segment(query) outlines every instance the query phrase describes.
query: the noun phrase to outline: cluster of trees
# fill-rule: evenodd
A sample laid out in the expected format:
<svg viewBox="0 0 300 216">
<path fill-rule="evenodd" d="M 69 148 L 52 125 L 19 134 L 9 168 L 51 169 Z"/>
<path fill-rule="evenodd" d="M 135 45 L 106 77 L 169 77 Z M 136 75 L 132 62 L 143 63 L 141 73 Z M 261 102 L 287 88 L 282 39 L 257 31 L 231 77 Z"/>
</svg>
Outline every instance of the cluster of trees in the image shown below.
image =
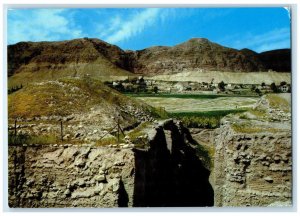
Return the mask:
<svg viewBox="0 0 300 216">
<path fill-rule="evenodd" d="M 285 87 L 288 89 L 286 90 L 282 90 L 282 86 L 283 87 L 289 84 L 286 83 L 288 82 L 282 81 L 278 86 L 273 82 L 270 86 L 270 90 L 275 93 L 286 92 L 291 92 L 291 90 L 289 86 Z M 254 85 L 254 83 L 251 87 L 251 91 L 256 93 L 260 95 L 262 94 L 262 92 L 258 85 Z M 218 84 L 218 89 L 223 92 L 227 89 L 225 89 L 226 84 L 222 81 L 219 83 Z M 262 81 L 261 86 L 263 89 L 266 88 L 267 85 L 263 82 Z M 242 88 L 242 85 L 239 86 Z"/>
<path fill-rule="evenodd" d="M 271 90 L 275 93 L 280 93 L 281 92 L 280 87 L 287 85 L 288 84 L 284 81 L 282 81 L 279 86 L 276 86 L 275 82 L 274 84 L 273 82 L 270 86 Z M 289 87 L 288 92 L 290 92 L 290 88 Z"/>
<path fill-rule="evenodd" d="M 221 91 L 225 91 L 225 84 L 222 80 L 219 84 L 218 82 L 218 87 L 220 90 Z"/>
<path fill-rule="evenodd" d="M 127 79 L 123 81 L 108 82 L 110 81 L 104 82 L 104 83 L 109 86 L 117 90 L 117 91 L 131 93 L 158 93 L 159 89 L 157 86 L 149 85 L 152 87 L 147 86 L 146 82 L 145 82 L 144 78 L 140 77 L 141 78 L 134 78 L 130 80 L 128 79 Z"/>
</svg>

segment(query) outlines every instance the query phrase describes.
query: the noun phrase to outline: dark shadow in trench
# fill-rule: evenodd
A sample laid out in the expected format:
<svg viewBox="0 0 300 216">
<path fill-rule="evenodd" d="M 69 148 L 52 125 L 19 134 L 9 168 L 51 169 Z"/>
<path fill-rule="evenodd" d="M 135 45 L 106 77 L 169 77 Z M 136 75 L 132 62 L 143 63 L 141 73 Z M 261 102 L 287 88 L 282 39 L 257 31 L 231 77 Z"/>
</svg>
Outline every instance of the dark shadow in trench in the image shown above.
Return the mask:
<svg viewBox="0 0 300 216">
<path fill-rule="evenodd" d="M 185 144 L 184 136 L 189 139 L 191 138 L 188 131 L 179 131 L 177 127 L 171 125 L 164 128 L 171 131 L 172 144 L 170 150 L 168 147 L 166 137 L 163 129 L 157 129 L 157 136 L 150 143 L 150 148 L 147 150 L 143 150 L 135 149 L 135 182 L 134 189 L 133 206 L 140 207 L 195 207 L 214 206 L 214 192 L 212 187 L 209 182 L 210 171 L 205 168 L 202 163 L 196 155 L 195 149 L 190 146 Z M 195 145 L 195 140 L 188 140 L 194 142 Z"/>
<path fill-rule="evenodd" d="M 118 201 L 118 207 L 128 207 L 128 204 L 129 198 L 124 186 L 124 184 L 122 180 L 121 179 L 119 184 L 120 184 L 118 191 L 119 196 Z"/>
</svg>

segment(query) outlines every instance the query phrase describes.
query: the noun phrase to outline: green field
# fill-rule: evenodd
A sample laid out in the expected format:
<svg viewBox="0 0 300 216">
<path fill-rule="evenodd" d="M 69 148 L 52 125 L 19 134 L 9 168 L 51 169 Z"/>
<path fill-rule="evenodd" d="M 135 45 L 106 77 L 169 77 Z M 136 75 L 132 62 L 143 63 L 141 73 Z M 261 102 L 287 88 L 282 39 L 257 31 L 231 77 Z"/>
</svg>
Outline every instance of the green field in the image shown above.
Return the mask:
<svg viewBox="0 0 300 216">
<path fill-rule="evenodd" d="M 157 94 L 151 93 L 137 93 L 139 94 L 133 93 L 135 94 L 129 93 L 125 93 L 125 95 L 132 97 L 145 98 L 143 97 L 160 98 L 171 98 L 190 99 L 212 99 L 224 97 L 229 98 L 246 98 L 244 97 L 251 98 L 256 98 L 259 96 L 254 96 L 236 95 L 216 94 L 167 94 L 161 93 Z"/>
<path fill-rule="evenodd" d="M 178 112 L 170 113 L 171 116 L 176 117 L 181 117 L 185 116 L 190 117 L 222 117 L 232 113 L 238 113 L 243 112 L 248 110 L 246 109 L 235 109 L 233 110 L 218 110 L 214 111 L 198 112 Z"/>
<path fill-rule="evenodd" d="M 235 97 L 231 96 L 207 95 L 175 95 L 169 94 L 171 95 L 161 95 L 152 97 L 152 96 L 132 95 L 132 97 L 135 97 L 154 107 L 163 107 L 166 111 L 171 113 L 186 112 L 202 112 L 224 110 L 247 109 L 251 107 L 255 104 L 259 97 Z"/>
<path fill-rule="evenodd" d="M 220 124 L 221 118 L 229 114 L 234 113 L 238 113 L 246 111 L 246 109 L 237 109 L 233 110 L 218 110 L 214 111 L 198 112 L 183 112 L 169 113 L 169 116 L 173 118 L 179 119 L 183 122 L 185 126 L 189 127 L 200 128 L 216 128 L 220 126 Z"/>
<path fill-rule="evenodd" d="M 189 127 L 210 128 L 214 128 L 219 127 L 221 118 L 231 113 L 236 113 L 243 112 L 247 110 L 253 106 L 257 101 L 260 97 L 246 97 L 221 95 L 179 94 L 132 94 L 129 96 L 139 99 L 152 106 L 157 108 L 158 113 L 160 113 L 165 116 L 175 118 L 182 120 L 185 125 Z"/>
</svg>

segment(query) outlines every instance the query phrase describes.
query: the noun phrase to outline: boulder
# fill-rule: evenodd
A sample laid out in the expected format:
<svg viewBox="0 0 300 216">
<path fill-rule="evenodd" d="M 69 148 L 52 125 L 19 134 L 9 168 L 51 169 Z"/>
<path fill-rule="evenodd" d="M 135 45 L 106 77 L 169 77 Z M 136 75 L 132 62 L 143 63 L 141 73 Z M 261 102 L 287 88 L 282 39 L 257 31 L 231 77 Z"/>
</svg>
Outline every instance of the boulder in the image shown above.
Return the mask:
<svg viewBox="0 0 300 216">
<path fill-rule="evenodd" d="M 272 177 L 268 176 L 263 179 L 269 183 L 273 183 L 273 181 L 274 181 Z"/>
<path fill-rule="evenodd" d="M 99 182 L 103 182 L 106 181 L 106 176 L 103 174 L 102 174 L 95 176 L 95 178 L 94 179 Z"/>
</svg>

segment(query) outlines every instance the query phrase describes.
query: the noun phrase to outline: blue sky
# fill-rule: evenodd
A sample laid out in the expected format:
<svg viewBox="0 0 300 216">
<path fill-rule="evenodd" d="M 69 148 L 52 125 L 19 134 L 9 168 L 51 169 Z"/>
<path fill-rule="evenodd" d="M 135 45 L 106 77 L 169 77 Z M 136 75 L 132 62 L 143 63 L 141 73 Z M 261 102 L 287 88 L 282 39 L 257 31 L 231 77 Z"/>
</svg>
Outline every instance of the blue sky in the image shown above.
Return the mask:
<svg viewBox="0 0 300 216">
<path fill-rule="evenodd" d="M 8 12 L 7 34 L 8 44 L 13 44 L 22 41 L 51 41 L 66 40 L 85 37 L 98 38 L 118 46 L 124 49 L 138 50 L 152 46 L 161 45 L 172 46 L 183 42 L 192 38 L 206 38 L 222 45 L 238 49 L 248 48 L 258 52 L 275 49 L 284 48 L 290 48 L 290 20 L 288 11 L 284 8 L 109 8 L 77 9 L 73 8 L 53 9 L 9 9 Z"/>
</svg>

